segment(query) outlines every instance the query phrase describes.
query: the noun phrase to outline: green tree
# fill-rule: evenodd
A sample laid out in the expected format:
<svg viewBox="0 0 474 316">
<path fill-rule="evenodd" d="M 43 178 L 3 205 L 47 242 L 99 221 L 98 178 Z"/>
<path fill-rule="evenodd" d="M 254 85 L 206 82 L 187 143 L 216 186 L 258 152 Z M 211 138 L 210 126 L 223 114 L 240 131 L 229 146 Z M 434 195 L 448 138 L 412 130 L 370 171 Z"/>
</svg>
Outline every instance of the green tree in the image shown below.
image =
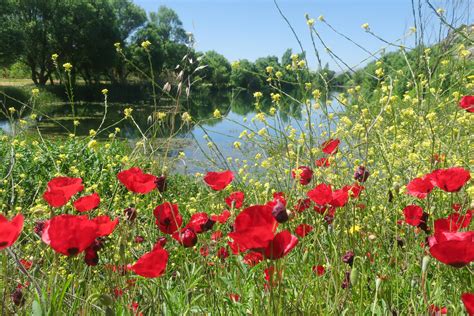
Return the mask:
<svg viewBox="0 0 474 316">
<path fill-rule="evenodd" d="M 8 0 L 3 0 L 5 1 L 0 1 L 0 66 L 8 67 L 15 62 L 19 55 L 22 51 L 23 47 L 22 34 L 19 27 L 14 15 L 14 5 L 12 1 Z"/>
<path fill-rule="evenodd" d="M 201 60 L 201 65 L 206 67 L 200 71 L 199 75 L 204 78 L 204 80 L 212 84 L 213 90 L 221 90 L 228 87 L 230 82 L 231 70 L 231 66 L 228 60 L 222 55 L 214 51 L 207 51 L 203 56 Z"/>
<path fill-rule="evenodd" d="M 247 90 L 249 92 L 253 92 L 261 90 L 264 86 L 264 83 L 261 77 L 257 75 L 258 71 L 255 64 L 245 59 L 239 61 L 237 66 L 232 69 L 231 78 L 231 85 L 235 87 L 240 87 Z"/>
</svg>

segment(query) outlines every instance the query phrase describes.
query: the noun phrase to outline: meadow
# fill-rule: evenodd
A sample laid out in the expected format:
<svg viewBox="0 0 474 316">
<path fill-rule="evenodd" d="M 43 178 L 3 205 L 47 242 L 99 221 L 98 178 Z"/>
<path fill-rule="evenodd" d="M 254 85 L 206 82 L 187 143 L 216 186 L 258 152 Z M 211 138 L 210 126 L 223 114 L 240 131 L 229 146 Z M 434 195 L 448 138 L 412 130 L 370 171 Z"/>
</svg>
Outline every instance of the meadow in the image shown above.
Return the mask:
<svg viewBox="0 0 474 316">
<path fill-rule="evenodd" d="M 42 89 L 33 88 L 21 101 L 4 93 L 2 114 L 11 122 L 9 133 L 0 133 L 0 285 L 2 315 L 440 315 L 474 315 L 474 233 L 471 221 L 474 209 L 474 187 L 471 176 L 474 163 L 474 61 L 472 55 L 474 32 L 472 25 L 454 29 L 449 46 L 442 42 L 409 50 L 397 43 L 389 43 L 395 53 L 380 57 L 356 73 L 344 73 L 344 87 L 336 93 L 322 71 L 316 79 L 310 75 L 305 54 L 293 54 L 284 69 L 294 78 L 292 92 L 286 91 L 282 72 L 270 66 L 265 69 L 266 90 L 252 92 L 254 110 L 236 123 L 215 107 L 210 118 L 199 118 L 180 104 L 193 96 L 191 82 L 196 70 L 179 74 L 175 84 L 159 86 L 152 83 L 152 101 L 160 94 L 171 98 L 173 106 L 162 109 L 155 104 L 149 118 L 138 121 L 136 108 L 123 108 L 113 124 L 106 120 L 110 89 L 100 89 L 105 117 L 85 136 L 76 134 L 80 126 L 71 73 L 74 65 L 52 57 L 71 109 L 67 134 L 47 138 L 37 126 L 37 117 L 43 113 Z M 182 154 L 172 154 L 172 145 L 180 131 L 201 126 L 211 119 L 241 125 L 240 135 L 232 141 L 234 153 L 225 156 L 210 136 L 205 134 L 205 169 L 192 174 L 175 172 L 177 165 L 188 159 Z M 307 16 L 306 20 L 311 37 L 318 37 L 317 25 L 329 22 Z M 127 141 L 120 127 L 124 122 L 138 134 L 136 141 Z M 282 119 L 295 106 L 301 111 L 299 121 Z M 140 48 L 147 54 L 155 43 L 145 41 Z M 373 34 L 368 23 L 361 30 Z"/>
</svg>

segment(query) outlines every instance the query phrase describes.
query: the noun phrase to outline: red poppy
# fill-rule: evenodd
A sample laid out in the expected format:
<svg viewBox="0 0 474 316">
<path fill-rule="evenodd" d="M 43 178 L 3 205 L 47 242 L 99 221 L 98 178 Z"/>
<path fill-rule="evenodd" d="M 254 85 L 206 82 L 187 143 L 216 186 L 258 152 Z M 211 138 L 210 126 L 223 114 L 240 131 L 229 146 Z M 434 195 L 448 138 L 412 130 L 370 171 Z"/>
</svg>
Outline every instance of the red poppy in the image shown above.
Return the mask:
<svg viewBox="0 0 474 316">
<path fill-rule="evenodd" d="M 222 238 L 222 231 L 218 230 L 214 232 L 211 235 L 211 240 L 213 241 L 217 241 Z"/>
<path fill-rule="evenodd" d="M 325 272 L 325 270 L 324 266 L 320 265 L 316 266 L 313 266 L 312 270 L 319 276 L 322 276 Z"/>
<path fill-rule="evenodd" d="M 224 189 L 233 181 L 234 177 L 234 175 L 232 171 L 228 170 L 221 172 L 209 172 L 205 175 L 204 180 L 209 187 L 213 190 L 216 191 L 220 191 Z"/>
<path fill-rule="evenodd" d="M 92 219 L 98 226 L 97 236 L 100 237 L 107 236 L 111 234 L 115 229 L 118 224 L 119 220 L 118 218 L 112 221 L 109 217 L 110 216 L 103 215 L 102 216 L 98 216 Z"/>
<path fill-rule="evenodd" d="M 312 169 L 306 166 L 300 166 L 296 169 L 301 170 L 297 172 L 300 174 L 298 175 L 300 184 L 302 185 L 306 185 L 310 183 L 312 179 L 313 173 Z M 297 178 L 297 175 L 295 170 L 292 170 L 292 177 L 293 179 Z"/>
<path fill-rule="evenodd" d="M 446 169 L 439 169 L 434 171 L 427 176 L 430 180 L 433 185 L 439 188 L 444 191 L 449 192 L 456 192 L 460 190 L 470 179 L 470 175 L 469 171 L 460 167 L 453 167 Z"/>
<path fill-rule="evenodd" d="M 156 225 L 159 227 L 160 231 L 166 234 L 172 234 L 177 231 L 180 226 L 181 228 L 182 222 L 182 217 L 179 212 L 177 204 L 172 204 L 168 202 L 164 202 L 163 204 L 157 206 L 154 210 L 154 215 L 156 219 Z"/>
<path fill-rule="evenodd" d="M 325 184 L 321 184 L 317 186 L 312 190 L 307 193 L 308 197 L 314 202 L 319 205 L 324 205 L 329 204 L 332 200 L 332 190 L 330 186 L 330 185 Z"/>
<path fill-rule="evenodd" d="M 45 223 L 41 239 L 57 252 L 67 256 L 73 256 L 82 252 L 92 244 L 96 238 L 110 234 L 116 226 L 117 220 L 111 223 L 107 216 L 96 219 L 90 220 L 85 216 L 79 216 L 66 214 L 62 214 L 54 217 Z"/>
<path fill-rule="evenodd" d="M 43 196 L 43 197 L 48 204 L 53 207 L 60 207 L 65 205 L 70 199 L 74 195 L 79 192 L 83 190 L 82 179 L 80 178 L 57 177 L 49 181 L 47 185 L 47 189 Z"/>
<path fill-rule="evenodd" d="M 458 213 L 454 213 L 450 215 L 446 218 L 441 218 L 434 221 L 435 234 L 436 233 L 444 231 L 451 232 L 457 232 L 460 228 L 464 228 L 468 227 L 471 221 L 472 217 L 472 210 L 468 210 L 465 215 L 461 215 Z"/>
<path fill-rule="evenodd" d="M 229 299 L 234 302 L 238 302 L 240 300 L 240 296 L 239 295 L 234 293 L 230 293 L 229 295 Z"/>
<path fill-rule="evenodd" d="M 94 249 L 90 247 L 88 247 L 85 251 L 84 262 L 89 266 L 95 266 L 98 264 L 99 260 L 98 252 Z"/>
<path fill-rule="evenodd" d="M 263 260 L 263 255 L 259 252 L 257 252 L 253 251 L 255 252 L 250 252 L 246 254 L 243 258 L 243 262 L 248 265 L 252 267 L 259 263 Z"/>
<path fill-rule="evenodd" d="M 286 198 L 285 200 L 284 193 L 282 192 L 276 192 L 274 193 L 273 194 L 273 200 L 266 203 L 266 205 L 271 207 L 271 208 L 275 207 L 279 203 L 286 207 L 287 203 Z"/>
<path fill-rule="evenodd" d="M 474 314 L 474 293 L 463 293 L 461 297 L 462 300 L 467 312 L 468 312 L 469 316 L 473 316 Z"/>
<path fill-rule="evenodd" d="M 228 197 L 225 198 L 225 202 L 230 208 L 234 207 L 238 209 L 242 207 L 244 200 L 245 195 L 244 194 L 243 192 L 242 192 L 239 191 L 231 193 Z"/>
<path fill-rule="evenodd" d="M 407 186 L 407 194 L 411 195 L 418 198 L 423 199 L 431 192 L 434 187 L 429 178 L 430 177 L 425 177 L 421 178 L 416 178 L 409 182 Z"/>
<path fill-rule="evenodd" d="M 226 248 L 227 247 L 221 247 L 217 252 L 217 257 L 222 260 L 226 259 L 229 255 L 229 253 Z"/>
<path fill-rule="evenodd" d="M 24 268 L 26 269 L 24 270 L 28 270 L 32 267 L 33 263 L 32 261 L 23 259 L 20 259 L 20 262 L 23 267 Z"/>
<path fill-rule="evenodd" d="M 343 189 L 341 189 L 332 192 L 332 200 L 330 203 L 331 206 L 338 207 L 342 207 L 346 205 L 349 197 L 348 192 Z"/>
<path fill-rule="evenodd" d="M 150 192 L 156 188 L 156 184 L 157 178 L 153 175 L 144 173 L 140 168 L 136 167 L 132 167 L 132 168 L 122 171 L 117 174 L 117 177 L 121 183 L 125 185 L 128 190 L 135 193 L 145 194 Z"/>
<path fill-rule="evenodd" d="M 407 205 L 403 210 L 404 215 L 406 223 L 412 226 L 418 226 L 422 221 L 423 214 L 423 210 L 420 206 L 414 205 Z"/>
<path fill-rule="evenodd" d="M 428 238 L 431 255 L 441 262 L 458 268 L 467 265 L 474 260 L 474 231 L 462 232 L 448 232 L 444 231 L 438 232 L 435 231 L 434 235 Z"/>
<path fill-rule="evenodd" d="M 237 244 L 241 251 L 254 248 L 266 248 L 270 242 L 274 237 L 274 232 L 276 229 L 278 224 L 272 215 L 272 208 L 266 205 L 254 205 L 243 210 L 236 218 L 234 224 L 234 231 L 228 234 L 234 241 Z"/>
<path fill-rule="evenodd" d="M 292 235 L 288 230 L 284 230 L 275 235 L 275 236 L 268 245 L 264 251 L 264 257 L 272 260 L 276 260 L 281 258 L 285 256 L 298 244 L 298 240 L 296 236 Z"/>
<path fill-rule="evenodd" d="M 327 154 L 334 154 L 338 151 L 338 147 L 340 143 L 340 140 L 338 139 L 330 139 L 328 140 L 322 144 L 322 151 Z"/>
<path fill-rule="evenodd" d="M 131 270 L 137 274 L 144 277 L 149 278 L 153 278 L 161 276 L 165 271 L 169 256 L 167 251 L 159 247 L 155 247 L 152 251 L 148 252 L 138 259 L 136 263 L 132 265 Z"/>
<path fill-rule="evenodd" d="M 173 239 L 177 240 L 178 242 L 186 248 L 193 247 L 197 242 L 197 235 L 195 231 L 191 228 L 185 227 L 178 232 L 178 231 L 172 234 Z"/>
<path fill-rule="evenodd" d="M 9 222 L 7 218 L 0 214 L 0 250 L 12 246 L 17 239 L 21 233 L 23 228 L 24 218 L 22 214 L 18 214 Z"/>
<path fill-rule="evenodd" d="M 211 216 L 211 220 L 218 222 L 222 224 L 226 223 L 229 218 L 231 215 L 230 211 L 228 210 L 224 210 L 221 214 L 217 215 L 213 215 Z"/>
<path fill-rule="evenodd" d="M 474 113 L 474 96 L 463 96 L 459 103 L 460 107 L 464 109 L 469 112 Z"/>
<path fill-rule="evenodd" d="M 347 185 L 342 188 L 342 190 L 346 191 L 352 199 L 353 198 L 358 198 L 360 194 L 365 188 L 365 187 L 356 183 L 352 185 Z"/>
<path fill-rule="evenodd" d="M 207 257 L 209 254 L 209 247 L 207 246 L 202 246 L 200 249 L 200 253 L 203 257 Z"/>
<path fill-rule="evenodd" d="M 327 158 L 321 158 L 317 159 L 315 163 L 316 163 L 316 166 L 321 167 L 329 167 L 330 165 L 329 159 Z"/>
<path fill-rule="evenodd" d="M 310 233 L 313 229 L 313 226 L 306 224 L 303 223 L 303 224 L 298 225 L 295 230 L 295 233 L 299 236 L 303 238 L 304 237 Z"/>
<path fill-rule="evenodd" d="M 435 316 L 446 315 L 447 313 L 447 308 L 445 307 L 439 307 L 432 304 L 429 308 L 429 315 L 431 316 Z"/>
<path fill-rule="evenodd" d="M 73 205 L 76 210 L 80 212 L 84 212 L 92 210 L 98 207 L 100 203 L 100 198 L 98 194 L 97 193 L 93 193 L 93 194 L 81 197 L 74 202 Z"/>
<path fill-rule="evenodd" d="M 304 198 L 306 199 L 299 199 L 294 207 L 294 210 L 301 213 L 302 212 L 307 209 L 311 206 L 311 200 L 308 198 Z"/>
<path fill-rule="evenodd" d="M 322 206 L 329 204 L 334 207 L 343 207 L 348 201 L 348 192 L 344 189 L 332 191 L 331 186 L 326 184 L 320 184 L 312 190 L 307 193 L 308 197 L 314 202 L 319 205 Z"/>
<path fill-rule="evenodd" d="M 186 226 L 188 228 L 192 228 L 194 232 L 198 234 L 210 230 L 213 226 L 215 222 L 211 219 L 209 217 L 207 213 L 203 212 L 199 213 L 196 213 L 191 216 L 190 220 Z"/>
</svg>

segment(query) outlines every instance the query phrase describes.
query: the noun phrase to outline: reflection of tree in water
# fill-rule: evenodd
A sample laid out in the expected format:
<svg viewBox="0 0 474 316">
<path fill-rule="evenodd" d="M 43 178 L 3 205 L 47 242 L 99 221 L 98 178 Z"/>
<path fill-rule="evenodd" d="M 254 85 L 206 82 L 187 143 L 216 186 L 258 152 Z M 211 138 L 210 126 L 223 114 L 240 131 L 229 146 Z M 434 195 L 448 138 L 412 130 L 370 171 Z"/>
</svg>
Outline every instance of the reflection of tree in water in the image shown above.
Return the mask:
<svg viewBox="0 0 474 316">
<path fill-rule="evenodd" d="M 124 120 L 124 109 L 129 107 L 133 109 L 132 116 L 137 124 L 147 137 L 154 136 L 160 138 L 166 138 L 178 132 L 177 136 L 184 137 L 194 128 L 193 123 L 185 124 L 182 120 L 181 115 L 185 110 L 191 115 L 194 121 L 203 122 L 207 125 L 213 126 L 223 120 L 213 118 L 213 113 L 217 108 L 224 117 L 231 111 L 238 115 L 244 116 L 249 113 L 256 112 L 254 96 L 244 91 L 236 93 L 229 92 L 221 93 L 196 93 L 191 95 L 190 99 L 182 102 L 178 113 L 173 115 L 175 105 L 172 100 L 159 102 L 161 107 L 158 111 L 168 113 L 165 119 L 159 123 L 156 135 L 151 135 L 151 129 L 153 109 L 153 105 L 141 103 L 137 105 L 113 104 L 108 104 L 108 112 L 99 137 L 105 138 L 117 127 L 121 129 L 120 136 L 133 139 L 141 137 L 141 134 L 131 119 Z M 47 115 L 39 116 L 39 126 L 44 134 L 70 134 L 74 129 L 70 105 L 66 103 L 52 107 L 48 107 Z M 76 128 L 76 135 L 81 136 L 89 135 L 89 129 L 97 129 L 100 125 L 105 109 L 103 103 L 77 103 L 75 107 L 76 119 L 81 122 Z M 259 110 L 268 113 L 272 107 L 278 107 L 281 121 L 286 124 L 293 119 L 302 120 L 303 116 L 302 107 L 300 103 L 286 99 L 277 106 L 268 98 L 261 98 Z"/>
</svg>

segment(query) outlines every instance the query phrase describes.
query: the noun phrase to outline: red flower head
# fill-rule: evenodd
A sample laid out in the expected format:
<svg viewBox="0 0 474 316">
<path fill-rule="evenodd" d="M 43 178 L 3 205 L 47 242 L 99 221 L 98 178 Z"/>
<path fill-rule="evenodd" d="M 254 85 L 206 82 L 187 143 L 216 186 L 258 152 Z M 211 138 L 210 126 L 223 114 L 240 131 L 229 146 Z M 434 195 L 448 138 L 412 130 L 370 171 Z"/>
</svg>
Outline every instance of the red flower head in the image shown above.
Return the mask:
<svg viewBox="0 0 474 316">
<path fill-rule="evenodd" d="M 217 252 L 217 257 L 222 260 L 226 259 L 229 255 L 229 253 L 226 247 L 221 247 Z"/>
<path fill-rule="evenodd" d="M 228 206 L 228 207 L 232 208 L 232 204 L 234 204 L 234 207 L 237 209 L 241 208 L 243 204 L 245 195 L 244 194 L 243 192 L 242 192 L 239 191 L 231 193 L 226 199 L 225 197 L 225 202 Z"/>
<path fill-rule="evenodd" d="M 112 221 L 109 217 L 110 216 L 102 215 L 92 219 L 98 226 L 98 229 L 97 233 L 98 237 L 101 237 L 110 235 L 115 229 L 118 224 L 119 220 L 118 218 Z"/>
<path fill-rule="evenodd" d="M 320 276 L 324 275 L 325 271 L 325 270 L 324 266 L 320 265 L 316 266 L 313 266 L 312 270 L 319 276 Z"/>
<path fill-rule="evenodd" d="M 162 193 L 166 191 L 167 189 L 167 177 L 165 175 L 161 175 L 163 176 L 157 177 L 155 182 L 157 190 Z"/>
<path fill-rule="evenodd" d="M 461 298 L 468 314 L 469 316 L 473 316 L 474 314 L 474 293 L 466 293 L 462 294 Z"/>
<path fill-rule="evenodd" d="M 327 154 L 333 154 L 337 153 L 339 144 L 340 144 L 340 140 L 338 139 L 330 139 L 328 140 L 322 144 L 322 151 Z"/>
<path fill-rule="evenodd" d="M 316 166 L 321 167 L 329 167 L 330 165 L 329 159 L 327 158 L 321 158 L 317 159 L 315 163 L 316 163 Z"/>
<path fill-rule="evenodd" d="M 469 112 L 474 113 L 474 96 L 464 96 L 460 101 L 459 103 L 460 107 L 464 109 Z"/>
<path fill-rule="evenodd" d="M 80 178 L 57 177 L 49 181 L 47 185 L 47 189 L 43 196 L 43 197 L 48 204 L 53 207 L 60 207 L 65 205 L 70 199 L 74 195 L 79 192 L 83 190 L 82 179 Z"/>
<path fill-rule="evenodd" d="M 263 260 L 263 255 L 259 252 L 248 252 L 243 258 L 243 263 L 248 265 L 252 267 L 254 266 Z"/>
<path fill-rule="evenodd" d="M 81 197 L 74 202 L 73 205 L 76 210 L 80 212 L 84 212 L 92 210 L 98 207 L 100 203 L 100 198 L 98 194 L 97 193 L 93 193 L 93 194 Z"/>
<path fill-rule="evenodd" d="M 268 245 L 264 251 L 264 257 L 272 260 L 276 260 L 281 258 L 287 255 L 298 243 L 298 239 L 288 231 L 284 229 L 284 231 L 278 233 Z"/>
<path fill-rule="evenodd" d="M 54 217 L 45 223 L 42 236 L 42 240 L 57 252 L 67 256 L 73 256 L 80 253 L 93 244 L 96 238 L 110 234 L 114 229 L 118 221 L 110 222 L 110 219 L 106 216 L 102 216 L 92 220 L 90 220 L 85 216 L 80 216 L 65 214 Z"/>
<path fill-rule="evenodd" d="M 433 185 L 439 188 L 444 191 L 449 192 L 456 192 L 460 190 L 470 179 L 470 175 L 469 171 L 460 167 L 454 167 L 446 169 L 439 169 L 434 171 L 427 176 Z"/>
<path fill-rule="evenodd" d="M 156 184 L 157 178 L 150 174 L 145 174 L 139 167 L 133 167 L 129 169 L 122 171 L 117 174 L 117 177 L 121 183 L 125 185 L 128 190 L 135 193 L 145 194 L 150 192 L 156 188 Z"/>
<path fill-rule="evenodd" d="M 296 227 L 295 232 L 298 236 L 302 237 L 302 238 L 309 234 L 313 229 L 313 226 L 306 224 L 303 223 Z"/>
<path fill-rule="evenodd" d="M 450 232 L 442 231 L 440 232 L 435 232 L 434 236 L 429 237 L 428 239 L 431 255 L 443 263 L 459 268 L 467 265 L 474 260 L 474 231 L 462 232 Z"/>
<path fill-rule="evenodd" d="M 211 216 L 211 220 L 218 222 L 222 224 L 226 223 L 229 218 L 231 215 L 230 211 L 228 210 L 224 210 L 221 214 L 217 215 L 213 215 Z"/>
<path fill-rule="evenodd" d="M 272 215 L 272 208 L 265 205 L 254 205 L 243 210 L 236 218 L 234 224 L 234 231 L 228 234 L 238 246 L 240 251 L 244 251 L 248 249 L 257 248 L 266 248 L 270 242 L 274 237 L 274 232 L 276 229 L 278 224 Z"/>
<path fill-rule="evenodd" d="M 422 221 L 423 214 L 423 210 L 420 206 L 414 205 L 407 205 L 403 210 L 403 211 L 405 218 L 405 222 L 410 225 L 413 226 L 419 226 Z"/>
<path fill-rule="evenodd" d="M 425 177 L 421 178 L 416 178 L 409 182 L 407 186 L 407 194 L 411 195 L 418 198 L 423 199 L 431 192 L 434 187 L 429 178 L 428 177 Z"/>
<path fill-rule="evenodd" d="M 360 182 L 366 182 L 370 174 L 366 167 L 361 165 L 361 166 L 357 167 L 359 168 L 355 171 L 354 175 L 354 179 Z"/>
<path fill-rule="evenodd" d="M 186 228 L 192 228 L 194 232 L 198 234 L 210 230 L 213 226 L 215 222 L 211 219 L 209 217 L 207 213 L 201 212 L 203 213 L 196 213 L 192 215 L 189 222 L 186 226 Z"/>
<path fill-rule="evenodd" d="M 195 231 L 191 228 L 184 227 L 179 233 L 178 231 L 174 233 L 173 233 L 172 237 L 176 240 L 182 245 L 186 248 L 193 247 L 197 242 L 197 236 Z"/>
<path fill-rule="evenodd" d="M 234 293 L 230 293 L 229 295 L 229 299 L 234 302 L 238 302 L 240 300 L 240 296 L 239 295 Z"/>
<path fill-rule="evenodd" d="M 437 316 L 446 315 L 447 313 L 447 308 L 445 307 L 439 307 L 432 304 L 429 308 L 429 315 L 432 316 Z"/>
<path fill-rule="evenodd" d="M 346 191 L 352 199 L 353 198 L 358 198 L 360 194 L 365 188 L 365 187 L 356 183 L 352 185 L 347 185 L 342 188 L 342 190 Z"/>
<path fill-rule="evenodd" d="M 325 184 L 321 184 L 317 186 L 312 190 L 307 193 L 307 196 L 315 203 L 319 205 L 324 205 L 329 204 L 332 200 L 332 190 L 330 186 L 330 185 Z"/>
<path fill-rule="evenodd" d="M 299 174 L 297 177 L 297 175 L 295 170 L 292 170 L 292 178 L 295 179 L 295 178 L 299 177 L 299 181 L 301 185 L 306 185 L 310 183 L 312 179 L 313 173 L 313 172 L 310 167 L 304 166 L 299 166 L 297 169 Z"/>
<path fill-rule="evenodd" d="M 169 203 L 170 202 L 166 202 L 157 206 L 154 210 L 154 215 L 156 219 L 156 225 L 159 227 L 160 231 L 166 234 L 172 234 L 177 231 L 180 226 L 181 228 L 182 222 L 182 218 L 178 210 L 178 205 Z"/>
<path fill-rule="evenodd" d="M 306 199 L 299 199 L 294 207 L 294 210 L 301 213 L 302 212 L 307 209 L 311 206 L 311 200 L 308 198 L 304 198 Z"/>
<path fill-rule="evenodd" d="M 12 246 L 19 236 L 23 228 L 24 218 L 22 214 L 18 214 L 10 221 L 6 220 L 8 219 L 2 215 L 0 215 L 0 250 Z"/>
<path fill-rule="evenodd" d="M 434 225 L 435 230 L 435 234 L 443 231 L 450 232 L 457 232 L 460 228 L 464 228 L 468 227 L 471 221 L 472 217 L 472 210 L 468 210 L 464 216 L 463 216 L 458 213 L 454 213 L 448 216 L 448 218 L 442 218 L 435 220 Z"/>
<path fill-rule="evenodd" d="M 148 252 L 138 259 L 136 263 L 132 265 L 131 270 L 137 274 L 144 277 L 149 278 L 153 278 L 161 276 L 165 271 L 169 256 L 167 251 L 159 247 L 155 247 L 152 251 Z"/>
<path fill-rule="evenodd" d="M 209 187 L 213 190 L 216 191 L 220 191 L 224 189 L 232 182 L 234 178 L 234 174 L 229 170 L 225 170 L 227 171 L 219 172 L 209 172 L 205 175 L 204 180 Z"/>
<path fill-rule="evenodd" d="M 307 193 L 308 197 L 314 202 L 320 206 L 324 206 L 328 204 L 334 207 L 342 207 L 346 205 L 348 201 L 349 196 L 348 194 L 348 190 L 343 189 L 332 191 L 331 186 L 326 184 L 320 184 L 315 188 Z"/>
<path fill-rule="evenodd" d="M 272 211 L 272 215 L 278 223 L 284 223 L 289 220 L 289 215 L 284 204 L 279 200 L 277 200 L 276 204 L 273 206 Z"/>
</svg>

